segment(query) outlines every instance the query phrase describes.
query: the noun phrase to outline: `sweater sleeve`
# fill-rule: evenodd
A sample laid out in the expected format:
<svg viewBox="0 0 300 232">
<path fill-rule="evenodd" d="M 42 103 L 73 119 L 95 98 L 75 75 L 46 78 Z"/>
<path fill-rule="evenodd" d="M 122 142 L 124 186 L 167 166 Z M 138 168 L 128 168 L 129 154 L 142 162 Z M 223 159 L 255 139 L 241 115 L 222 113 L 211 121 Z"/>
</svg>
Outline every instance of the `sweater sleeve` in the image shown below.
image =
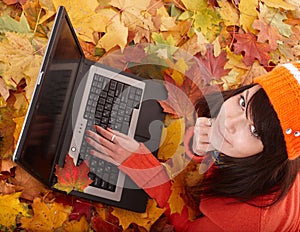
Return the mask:
<svg viewBox="0 0 300 232">
<path fill-rule="evenodd" d="M 153 155 L 146 147 L 145 145 L 141 143 L 140 148 L 127 159 L 119 166 L 119 169 L 129 176 L 137 185 L 145 190 L 149 196 L 155 199 L 160 207 L 164 207 L 167 206 L 167 202 L 171 193 L 171 183 L 168 175 L 164 167 Z"/>
</svg>

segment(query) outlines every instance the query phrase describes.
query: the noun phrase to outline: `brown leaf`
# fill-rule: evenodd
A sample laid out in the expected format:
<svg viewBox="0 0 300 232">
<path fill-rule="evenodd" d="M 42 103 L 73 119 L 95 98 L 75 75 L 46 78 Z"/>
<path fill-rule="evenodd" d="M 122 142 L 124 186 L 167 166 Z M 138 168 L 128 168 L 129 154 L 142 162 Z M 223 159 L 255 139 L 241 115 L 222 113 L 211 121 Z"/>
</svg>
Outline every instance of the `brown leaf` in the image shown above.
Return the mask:
<svg viewBox="0 0 300 232">
<path fill-rule="evenodd" d="M 223 50 L 217 57 L 215 57 L 213 47 L 212 45 L 208 46 L 207 47 L 207 51 L 205 55 L 205 56 L 196 55 L 196 56 L 199 60 L 199 66 L 195 66 L 199 68 L 198 72 L 205 81 L 209 83 L 209 81 L 214 80 L 220 79 L 221 77 L 226 76 L 229 72 L 230 71 L 224 68 L 224 67 L 227 62 L 226 53 L 227 52 Z"/>
<path fill-rule="evenodd" d="M 260 31 L 257 36 L 257 41 L 261 43 L 264 43 L 269 42 L 270 48 L 274 50 L 278 47 L 278 45 L 277 41 L 280 40 L 281 40 L 282 36 L 279 33 L 277 29 L 278 28 L 273 27 L 269 24 L 262 20 L 255 20 L 253 24 L 252 23 L 253 28 L 258 30 Z"/>
<path fill-rule="evenodd" d="M 269 45 L 265 43 L 261 43 L 257 42 L 257 38 L 254 34 L 250 33 L 245 33 L 247 34 L 236 34 L 235 37 L 237 41 L 234 45 L 234 52 L 237 54 L 244 52 L 244 59 L 243 59 L 246 65 L 251 66 L 254 62 L 256 58 L 262 65 L 267 66 L 269 62 L 270 58 L 269 54 L 267 53 L 272 50 Z"/>
<path fill-rule="evenodd" d="M 196 84 L 192 82 L 192 80 L 186 77 L 182 85 L 183 86 L 177 86 L 172 78 L 165 74 L 165 85 L 168 92 L 168 96 L 167 100 L 160 101 L 160 103 L 166 113 L 172 114 L 175 118 L 179 118 L 183 117 L 186 121 L 186 126 L 194 123 L 195 111 L 193 106 L 196 99 L 200 98 L 203 94 L 199 90 Z"/>
<path fill-rule="evenodd" d="M 15 174 L 16 173 L 14 178 L 11 178 L 11 183 L 15 185 L 23 188 L 22 194 L 22 198 L 29 200 L 33 200 L 35 197 L 40 196 L 40 194 L 47 191 L 46 187 L 23 169 L 19 166 L 17 166 L 16 170 Z"/>
</svg>

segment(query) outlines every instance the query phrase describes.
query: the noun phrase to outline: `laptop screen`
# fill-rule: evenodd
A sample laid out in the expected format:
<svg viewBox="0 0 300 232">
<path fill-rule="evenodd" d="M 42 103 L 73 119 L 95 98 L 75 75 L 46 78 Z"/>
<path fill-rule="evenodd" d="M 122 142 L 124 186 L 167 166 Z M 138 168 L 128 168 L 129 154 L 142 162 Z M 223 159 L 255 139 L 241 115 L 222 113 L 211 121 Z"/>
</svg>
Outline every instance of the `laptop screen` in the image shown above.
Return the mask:
<svg viewBox="0 0 300 232">
<path fill-rule="evenodd" d="M 45 56 L 42 67 L 44 72 L 41 82 L 34 96 L 33 101 L 36 103 L 31 107 L 29 116 L 31 120 L 26 131 L 23 148 L 20 159 L 24 166 L 28 167 L 34 174 L 38 176 L 47 183 L 52 172 L 53 164 L 55 160 L 56 150 L 62 135 L 61 129 L 65 119 L 65 115 L 70 98 L 74 85 L 75 79 L 82 55 L 81 51 L 76 42 L 68 24 L 66 17 L 56 19 L 61 21 L 53 31 Z"/>
</svg>

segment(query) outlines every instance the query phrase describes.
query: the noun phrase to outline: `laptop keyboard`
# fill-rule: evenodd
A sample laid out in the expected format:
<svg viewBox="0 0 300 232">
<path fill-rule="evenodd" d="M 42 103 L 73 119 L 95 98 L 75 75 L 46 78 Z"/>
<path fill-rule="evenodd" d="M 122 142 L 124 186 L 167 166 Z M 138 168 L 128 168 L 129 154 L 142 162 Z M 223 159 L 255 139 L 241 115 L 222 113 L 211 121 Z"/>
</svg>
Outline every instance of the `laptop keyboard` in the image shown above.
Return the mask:
<svg viewBox="0 0 300 232">
<path fill-rule="evenodd" d="M 140 106 L 140 102 L 142 95 L 142 89 L 128 85 L 122 82 L 99 75 L 95 73 L 85 111 L 84 118 L 87 119 L 87 125 L 86 130 L 93 130 L 93 125 L 98 125 L 104 128 L 110 128 L 125 134 L 128 134 L 132 113 L 134 108 L 138 109 Z M 84 136 L 77 164 L 78 165 L 85 160 L 87 160 L 89 165 L 90 171 L 89 176 L 93 181 L 92 186 L 110 191 L 115 191 L 119 171 L 118 167 L 108 162 L 94 156 L 90 155 L 91 146 L 86 141 L 86 136 Z"/>
</svg>

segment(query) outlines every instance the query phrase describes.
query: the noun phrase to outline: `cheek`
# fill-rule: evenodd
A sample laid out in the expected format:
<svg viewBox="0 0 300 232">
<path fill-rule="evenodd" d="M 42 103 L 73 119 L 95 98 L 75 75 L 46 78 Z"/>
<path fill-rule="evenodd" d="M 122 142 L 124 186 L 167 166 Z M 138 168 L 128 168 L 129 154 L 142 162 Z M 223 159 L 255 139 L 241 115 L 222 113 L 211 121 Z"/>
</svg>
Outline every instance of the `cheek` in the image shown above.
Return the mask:
<svg viewBox="0 0 300 232">
<path fill-rule="evenodd" d="M 255 138 L 251 138 L 253 137 L 246 139 L 236 139 L 232 147 L 233 149 L 233 153 L 231 153 L 237 157 L 247 157 L 255 155 L 259 153 L 263 150 L 263 146 L 261 141 Z"/>
</svg>

